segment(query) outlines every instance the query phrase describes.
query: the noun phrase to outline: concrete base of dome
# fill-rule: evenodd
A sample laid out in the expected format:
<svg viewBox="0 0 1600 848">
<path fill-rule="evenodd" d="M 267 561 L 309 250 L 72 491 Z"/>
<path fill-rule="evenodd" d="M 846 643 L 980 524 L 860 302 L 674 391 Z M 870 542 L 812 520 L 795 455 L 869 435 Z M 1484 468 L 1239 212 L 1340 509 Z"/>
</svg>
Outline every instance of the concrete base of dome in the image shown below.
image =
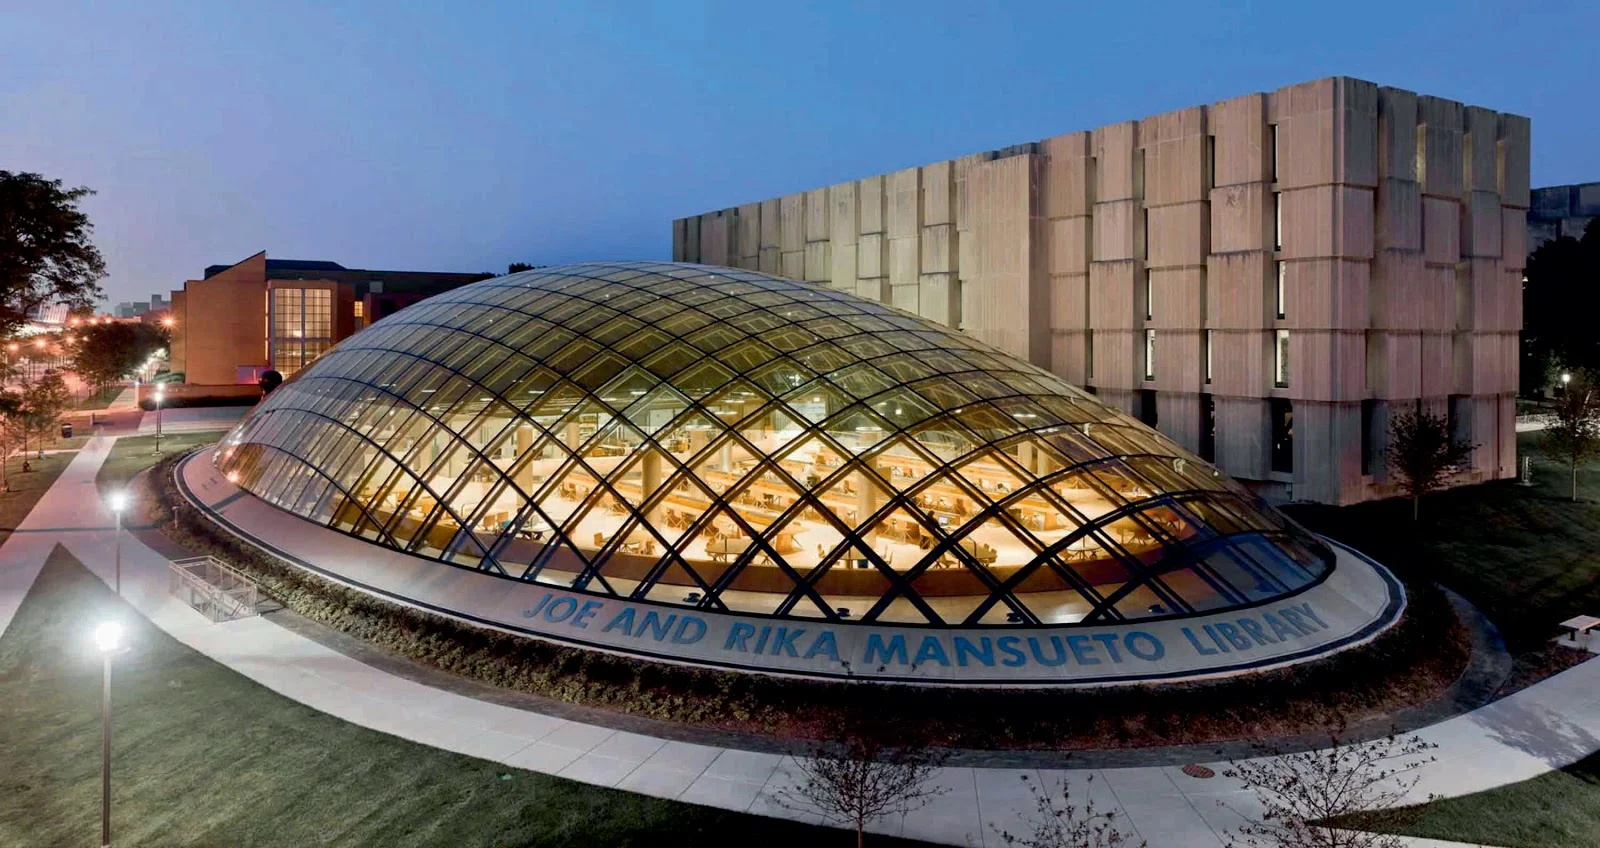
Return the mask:
<svg viewBox="0 0 1600 848">
<path fill-rule="evenodd" d="M 1398 622 L 1406 603 L 1404 590 L 1386 568 L 1332 541 L 1338 562 L 1327 577 L 1292 596 L 1216 614 L 1111 624 L 1040 627 L 927 627 L 845 623 L 734 614 L 599 596 L 462 568 L 392 550 L 300 519 L 233 486 L 214 468 L 209 448 L 184 461 L 176 471 L 180 490 L 194 506 L 249 543 L 319 575 L 384 599 L 526 636 L 666 662 L 799 677 L 943 685 L 1003 687 L 1064 687 L 1183 681 L 1229 676 L 1310 661 L 1369 641 Z"/>
</svg>

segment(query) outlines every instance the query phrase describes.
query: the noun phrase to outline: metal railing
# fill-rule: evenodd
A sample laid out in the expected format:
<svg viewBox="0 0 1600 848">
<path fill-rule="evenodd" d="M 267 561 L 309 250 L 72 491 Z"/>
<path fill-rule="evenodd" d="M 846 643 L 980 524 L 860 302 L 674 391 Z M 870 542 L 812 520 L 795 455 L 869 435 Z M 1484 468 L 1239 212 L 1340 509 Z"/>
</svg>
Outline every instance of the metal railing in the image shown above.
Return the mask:
<svg viewBox="0 0 1600 848">
<path fill-rule="evenodd" d="M 259 596 L 257 584 L 237 570 L 210 556 L 169 561 L 169 593 L 214 622 L 228 621 L 256 615 Z"/>
</svg>

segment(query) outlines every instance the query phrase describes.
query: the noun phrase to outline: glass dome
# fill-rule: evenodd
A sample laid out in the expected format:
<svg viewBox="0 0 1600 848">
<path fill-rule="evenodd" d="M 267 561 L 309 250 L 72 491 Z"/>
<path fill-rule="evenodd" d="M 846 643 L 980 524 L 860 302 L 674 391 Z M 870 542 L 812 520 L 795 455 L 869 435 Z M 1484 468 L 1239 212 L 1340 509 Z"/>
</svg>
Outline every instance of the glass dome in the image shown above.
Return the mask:
<svg viewBox="0 0 1600 848">
<path fill-rule="evenodd" d="M 745 271 L 686 263 L 589 263 L 525 272 L 468 285 L 403 310 L 348 339 L 272 393 L 226 438 L 216 454 L 218 468 L 242 488 L 292 514 L 384 546 L 458 566 L 609 596 L 738 613 L 921 625 L 1020 625 L 1094 623 L 1209 612 L 1278 598 L 1322 579 L 1334 562 L 1326 546 L 1164 436 L 1040 369 L 946 327 L 853 294 Z"/>
</svg>

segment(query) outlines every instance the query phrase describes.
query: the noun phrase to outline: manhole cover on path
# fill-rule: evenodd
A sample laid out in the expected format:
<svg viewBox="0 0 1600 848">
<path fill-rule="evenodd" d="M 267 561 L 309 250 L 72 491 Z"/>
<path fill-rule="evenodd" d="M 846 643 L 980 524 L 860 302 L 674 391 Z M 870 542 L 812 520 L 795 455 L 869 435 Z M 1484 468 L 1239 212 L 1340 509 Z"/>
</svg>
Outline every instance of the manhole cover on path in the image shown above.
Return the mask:
<svg viewBox="0 0 1600 848">
<path fill-rule="evenodd" d="M 1182 772 L 1189 776 L 1202 779 L 1211 778 L 1215 776 L 1214 770 L 1208 767 L 1197 764 L 1190 764 L 1182 767 Z"/>
</svg>

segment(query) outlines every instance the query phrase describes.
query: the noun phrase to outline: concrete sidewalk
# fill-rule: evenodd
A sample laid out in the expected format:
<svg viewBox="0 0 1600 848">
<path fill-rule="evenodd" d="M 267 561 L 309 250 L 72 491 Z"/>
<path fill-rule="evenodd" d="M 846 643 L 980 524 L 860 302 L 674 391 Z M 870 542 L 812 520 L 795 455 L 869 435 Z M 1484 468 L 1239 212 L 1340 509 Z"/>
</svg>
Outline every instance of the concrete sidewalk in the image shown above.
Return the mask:
<svg viewBox="0 0 1600 848">
<path fill-rule="evenodd" d="M 160 415 L 162 433 L 193 432 L 230 429 L 251 410 L 251 406 L 232 406 L 228 407 L 184 407 L 161 410 Z M 150 435 L 155 433 L 158 414 L 153 411 L 145 411 L 138 427 L 138 435 Z"/>
<path fill-rule="evenodd" d="M 214 625 L 167 595 L 166 559 L 129 535 L 122 537 L 123 593 L 141 614 L 189 646 L 280 693 L 348 721 L 425 744 L 522 768 L 660 797 L 752 813 L 807 819 L 776 804 L 774 795 L 794 782 L 793 760 L 786 756 L 677 742 L 493 704 L 433 688 L 373 668 L 261 618 Z M 949 844 L 988 846 L 1002 845 L 995 828 L 1016 831 L 1032 803 L 1022 776 L 1049 787 L 1070 778 L 1076 800 L 1092 799 L 1098 808 L 1123 810 L 1125 824 L 1154 847 L 1218 848 L 1226 831 L 1259 811 L 1251 798 L 1224 778 L 1198 779 L 1184 774 L 1177 763 L 1168 766 L 1093 770 L 945 767 L 936 779 L 948 791 L 938 802 L 899 821 L 881 822 L 872 830 Z M 1600 747 L 1600 663 L 1590 661 L 1480 710 L 1428 727 L 1419 734 L 1438 745 L 1437 761 L 1425 767 L 1413 797 L 1463 794 L 1521 780 L 1573 762 Z M 97 437 L 84 449 L 0 550 L 0 633 L 8 623 L 54 544 L 60 543 L 109 583 L 113 549 L 112 521 L 93 489 L 93 477 L 115 440 Z"/>
</svg>

